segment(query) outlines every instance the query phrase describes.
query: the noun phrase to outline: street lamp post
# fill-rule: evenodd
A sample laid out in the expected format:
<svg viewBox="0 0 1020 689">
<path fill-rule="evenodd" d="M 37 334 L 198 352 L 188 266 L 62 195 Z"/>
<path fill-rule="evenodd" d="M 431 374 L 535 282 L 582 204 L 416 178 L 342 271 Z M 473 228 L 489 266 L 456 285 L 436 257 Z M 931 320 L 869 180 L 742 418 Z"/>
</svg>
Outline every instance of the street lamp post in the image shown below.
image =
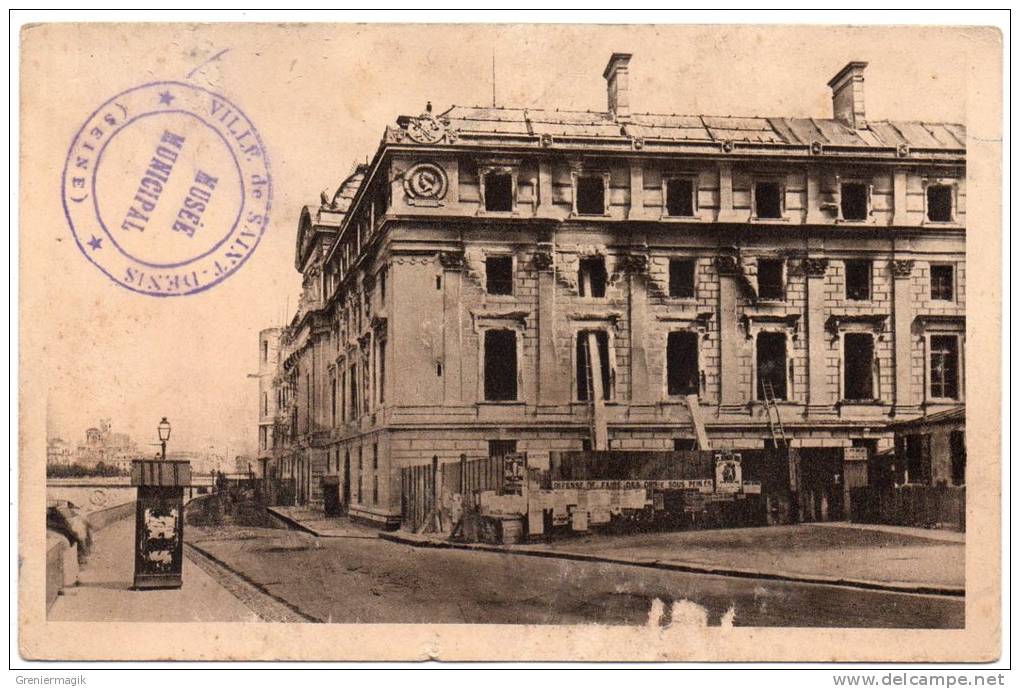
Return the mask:
<svg viewBox="0 0 1020 689">
<path fill-rule="evenodd" d="M 162 455 L 162 461 L 166 461 L 166 445 L 170 435 L 171 427 L 167 417 L 163 417 L 157 428 L 159 439 L 160 439 Z"/>
<path fill-rule="evenodd" d="M 166 446 L 170 436 L 171 424 L 164 416 L 156 427 L 162 453 L 152 460 L 134 460 L 132 464 L 132 485 L 137 487 L 135 524 L 134 573 L 133 589 L 181 588 L 182 580 L 184 509 L 184 489 L 191 486 L 190 462 L 183 460 L 166 460 Z"/>
</svg>

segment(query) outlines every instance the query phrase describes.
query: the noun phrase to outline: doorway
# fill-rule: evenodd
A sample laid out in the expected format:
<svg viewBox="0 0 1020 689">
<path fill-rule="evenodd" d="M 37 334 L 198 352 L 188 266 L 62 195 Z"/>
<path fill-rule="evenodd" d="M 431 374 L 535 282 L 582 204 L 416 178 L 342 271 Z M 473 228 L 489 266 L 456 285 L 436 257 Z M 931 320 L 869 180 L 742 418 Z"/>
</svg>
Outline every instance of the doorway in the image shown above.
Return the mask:
<svg viewBox="0 0 1020 689">
<path fill-rule="evenodd" d="M 801 522 L 839 521 L 844 518 L 844 493 L 843 452 L 842 448 L 799 448 L 800 461 L 799 482 L 800 518 Z"/>
</svg>

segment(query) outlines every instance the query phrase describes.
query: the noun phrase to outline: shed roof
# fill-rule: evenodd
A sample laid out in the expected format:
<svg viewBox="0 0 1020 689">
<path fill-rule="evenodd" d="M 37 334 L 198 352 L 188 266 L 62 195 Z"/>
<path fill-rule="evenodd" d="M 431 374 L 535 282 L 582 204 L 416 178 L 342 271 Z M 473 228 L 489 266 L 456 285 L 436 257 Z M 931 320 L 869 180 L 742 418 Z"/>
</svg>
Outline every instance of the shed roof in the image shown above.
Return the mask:
<svg viewBox="0 0 1020 689">
<path fill-rule="evenodd" d="M 930 426 L 965 422 L 966 417 L 965 410 L 965 406 L 961 405 L 929 415 L 917 417 L 910 419 L 894 422 L 890 424 L 890 428 L 894 430 L 900 430 L 913 427 Z"/>
</svg>

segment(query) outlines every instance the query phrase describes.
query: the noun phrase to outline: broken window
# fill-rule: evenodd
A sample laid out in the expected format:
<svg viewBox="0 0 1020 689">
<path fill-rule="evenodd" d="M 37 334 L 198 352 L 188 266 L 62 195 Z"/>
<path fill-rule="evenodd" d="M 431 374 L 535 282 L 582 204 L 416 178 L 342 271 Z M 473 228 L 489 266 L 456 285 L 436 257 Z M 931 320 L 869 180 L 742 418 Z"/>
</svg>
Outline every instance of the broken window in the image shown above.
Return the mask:
<svg viewBox="0 0 1020 689">
<path fill-rule="evenodd" d="M 763 400 L 767 397 L 783 400 L 787 399 L 787 380 L 786 337 L 785 333 L 763 332 L 757 335 L 756 346 L 757 381 L 757 399 Z"/>
<path fill-rule="evenodd" d="M 267 363 L 268 359 L 268 341 L 263 340 L 262 345 L 262 361 Z"/>
<path fill-rule="evenodd" d="M 674 451 L 693 451 L 697 449 L 696 444 L 696 439 L 690 438 L 674 438 L 673 443 L 673 447 Z"/>
<path fill-rule="evenodd" d="M 780 259 L 758 259 L 757 265 L 758 295 L 761 300 L 773 300 L 780 301 L 785 299 L 784 261 Z"/>
<path fill-rule="evenodd" d="M 782 217 L 782 188 L 780 184 L 775 182 L 759 182 L 754 185 L 755 209 L 755 217 L 760 218 L 777 219 Z"/>
<path fill-rule="evenodd" d="M 869 213 L 869 185 L 858 182 L 841 183 L 840 192 L 841 215 L 844 220 L 866 220 Z"/>
<path fill-rule="evenodd" d="M 906 465 L 906 479 L 908 483 L 930 485 L 931 481 L 931 434 L 913 434 L 907 436 L 905 441 Z"/>
<path fill-rule="evenodd" d="M 943 265 L 930 265 L 931 291 L 931 300 L 939 300 L 952 301 L 954 298 L 954 270 L 952 265 Z"/>
<path fill-rule="evenodd" d="M 576 210 L 578 214 L 593 215 L 604 215 L 606 211 L 605 196 L 605 184 L 603 176 L 599 175 L 585 175 L 577 177 L 576 186 Z"/>
<path fill-rule="evenodd" d="M 339 382 L 339 389 L 340 401 L 339 399 L 340 409 L 341 423 L 346 423 L 347 417 L 347 409 L 342 396 L 346 386 L 346 372 L 341 372 L 341 376 Z"/>
<path fill-rule="evenodd" d="M 927 220 L 935 222 L 950 222 L 952 219 L 952 198 L 953 190 L 952 186 L 944 184 L 936 184 L 928 186 L 926 191 L 927 209 Z"/>
<path fill-rule="evenodd" d="M 693 260 L 671 259 L 669 263 L 669 296 L 676 298 L 693 298 L 695 295 L 695 263 Z"/>
<path fill-rule="evenodd" d="M 959 394 L 959 364 L 958 337 L 951 335 L 933 336 L 930 340 L 930 393 L 933 398 L 957 399 Z"/>
<path fill-rule="evenodd" d="M 516 344 L 517 336 L 515 331 L 506 329 L 492 329 L 485 331 L 484 342 L 484 398 L 488 401 L 511 401 L 517 399 L 517 351 Z"/>
<path fill-rule="evenodd" d="M 965 431 L 956 430 L 950 432 L 950 448 L 952 480 L 953 485 L 965 485 L 966 458 Z"/>
<path fill-rule="evenodd" d="M 349 398 L 350 410 L 349 419 L 354 421 L 358 416 L 358 396 L 357 373 L 356 364 L 350 366 L 348 379 L 350 384 L 349 393 Z"/>
<path fill-rule="evenodd" d="M 330 383 L 331 405 L 331 425 L 336 427 L 337 413 L 337 395 L 336 378 L 332 377 Z"/>
<path fill-rule="evenodd" d="M 684 178 L 671 178 L 666 181 L 666 212 L 668 216 L 677 217 L 689 217 L 694 216 L 694 184 L 692 179 Z"/>
<path fill-rule="evenodd" d="M 381 406 L 385 401 L 386 379 L 386 340 L 380 340 L 378 344 L 378 401 Z"/>
<path fill-rule="evenodd" d="M 501 458 L 509 454 L 517 453 L 517 440 L 488 440 L 488 456 L 491 458 Z"/>
<path fill-rule="evenodd" d="M 493 212 L 510 212 L 513 208 L 513 185 L 511 173 L 505 172 L 491 172 L 484 175 L 484 192 L 485 210 Z"/>
<path fill-rule="evenodd" d="M 513 261 L 512 256 L 487 256 L 485 260 L 486 264 L 486 292 L 494 295 L 509 295 L 513 293 Z"/>
<path fill-rule="evenodd" d="M 848 333 L 844 335 L 844 399 L 853 400 L 869 400 L 875 398 L 874 389 L 874 342 L 872 334 Z"/>
<path fill-rule="evenodd" d="M 686 331 L 676 331 L 668 333 L 667 340 L 667 394 L 671 396 L 698 394 L 700 389 L 699 381 L 698 350 L 698 337 L 697 333 Z"/>
<path fill-rule="evenodd" d="M 313 389 L 310 374 L 306 374 L 305 380 L 306 398 L 306 428 L 310 429 L 312 425 L 314 416 L 315 414 Z"/>
<path fill-rule="evenodd" d="M 378 443 L 373 443 L 372 449 L 373 455 L 372 461 L 373 477 L 373 484 L 372 488 L 373 496 L 373 504 L 378 504 L 379 498 L 379 485 L 378 476 L 379 462 Z"/>
<path fill-rule="evenodd" d="M 360 408 L 363 413 L 367 413 L 371 407 L 371 390 L 372 380 L 371 378 L 372 370 L 370 366 L 370 359 L 367 343 L 362 346 L 361 358 L 362 362 L 361 369 L 363 377 L 362 384 L 362 398 L 360 404 Z"/>
<path fill-rule="evenodd" d="M 845 264 L 845 280 L 846 300 L 865 301 L 871 299 L 871 284 L 872 262 L 868 260 L 847 260 Z"/>
<path fill-rule="evenodd" d="M 583 401 L 589 401 L 593 399 L 593 380 L 601 380 L 602 398 L 608 401 L 612 395 L 611 375 L 609 358 L 608 333 L 603 330 L 595 331 L 582 331 L 578 333 L 576 344 L 576 376 L 578 400 Z M 598 354 L 594 362 L 589 356 L 589 336 L 593 334 Z M 597 378 L 594 377 L 594 368 L 597 365 L 602 375 Z"/>
<path fill-rule="evenodd" d="M 578 278 L 579 295 L 598 298 L 605 298 L 607 276 L 605 257 L 599 256 L 580 258 Z"/>
</svg>

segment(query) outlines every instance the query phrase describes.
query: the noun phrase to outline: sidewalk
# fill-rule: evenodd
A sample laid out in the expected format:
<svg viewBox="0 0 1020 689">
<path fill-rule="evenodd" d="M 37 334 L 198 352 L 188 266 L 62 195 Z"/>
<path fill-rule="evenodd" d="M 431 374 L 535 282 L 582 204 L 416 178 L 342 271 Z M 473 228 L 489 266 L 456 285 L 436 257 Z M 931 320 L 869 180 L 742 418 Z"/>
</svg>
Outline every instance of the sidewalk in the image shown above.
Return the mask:
<svg viewBox="0 0 1020 689">
<path fill-rule="evenodd" d="M 549 543 L 496 546 L 477 544 L 454 544 L 442 538 L 397 532 L 378 534 L 383 538 L 420 546 L 454 547 L 516 554 L 613 563 L 728 576 L 771 579 L 913 593 L 933 593 L 943 595 L 964 595 L 964 534 L 932 534 L 926 530 L 890 528 L 841 523 L 655 533 L 581 536 Z"/>
<path fill-rule="evenodd" d="M 132 592 L 134 519 L 122 519 L 97 532 L 91 557 L 80 573 L 78 585 L 67 589 L 59 596 L 48 614 L 49 621 L 157 622 L 259 622 L 259 618 L 237 598 L 220 585 L 185 555 L 183 566 L 183 588 Z"/>
<path fill-rule="evenodd" d="M 845 522 L 817 522 L 813 526 L 833 528 L 840 528 L 877 531 L 892 534 L 896 534 L 931 540 L 964 544 L 966 540 L 966 533 L 945 529 L 928 529 L 913 527 L 879 524 L 865 524 Z"/>
<path fill-rule="evenodd" d="M 301 507 L 279 506 L 266 508 L 268 512 L 290 526 L 307 532 L 319 537 L 336 538 L 359 538 L 372 539 L 376 538 L 376 529 L 352 523 L 349 519 L 341 517 L 328 517 L 320 510 L 315 510 Z"/>
</svg>

